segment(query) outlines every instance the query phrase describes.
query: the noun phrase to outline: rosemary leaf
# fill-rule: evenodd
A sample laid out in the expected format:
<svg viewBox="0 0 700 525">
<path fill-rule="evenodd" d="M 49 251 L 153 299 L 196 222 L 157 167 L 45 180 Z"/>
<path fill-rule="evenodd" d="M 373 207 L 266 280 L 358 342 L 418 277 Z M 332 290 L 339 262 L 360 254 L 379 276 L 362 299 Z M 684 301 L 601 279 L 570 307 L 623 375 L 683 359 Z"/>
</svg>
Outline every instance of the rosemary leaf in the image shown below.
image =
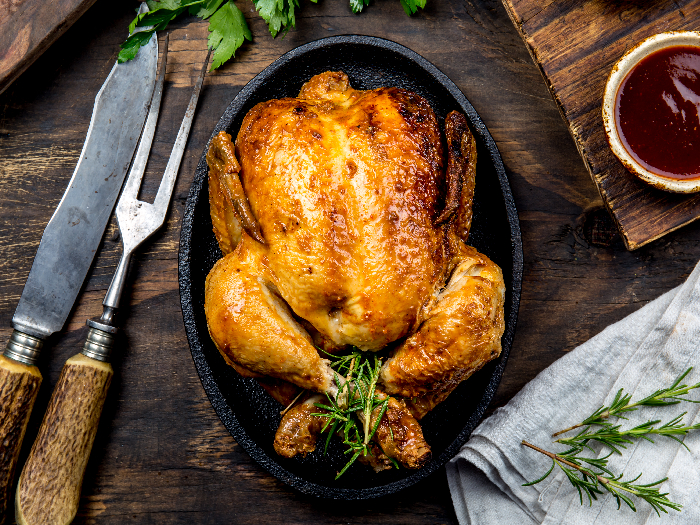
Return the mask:
<svg viewBox="0 0 700 525">
<path fill-rule="evenodd" d="M 631 444 L 633 439 L 638 438 L 653 442 L 650 436 L 659 435 L 671 438 L 688 448 L 677 436 L 685 436 L 691 430 L 700 429 L 700 424 L 684 426 L 682 420 L 687 412 L 683 412 L 668 422 L 657 428 L 661 420 L 648 421 L 633 428 L 621 430 L 621 425 L 606 425 L 594 430 L 589 426 L 571 438 L 559 438 L 556 442 L 575 448 L 589 448 L 588 441 L 595 441 L 605 445 L 616 453 L 621 454 L 620 448 L 626 448 L 626 444 Z"/>
<path fill-rule="evenodd" d="M 552 468 L 543 476 L 532 482 L 523 485 L 529 486 L 540 482 L 547 478 L 552 471 L 555 464 L 560 467 L 579 494 L 581 505 L 585 494 L 590 505 L 604 490 L 610 493 L 615 498 L 619 508 L 623 502 L 636 512 L 636 507 L 630 495 L 646 501 L 659 516 L 661 512 L 668 513 L 667 508 L 680 511 L 683 505 L 668 500 L 668 493 L 661 493 L 658 487 L 666 478 L 647 484 L 635 484 L 642 474 L 631 480 L 623 481 L 623 474 L 613 476 L 607 468 L 607 458 L 592 459 L 573 455 L 567 456 L 555 454 L 540 448 L 523 440 L 522 444 L 553 459 Z M 584 466 L 584 462 L 598 470 Z"/>
<path fill-rule="evenodd" d="M 375 354 L 363 353 L 356 348 L 350 353 L 341 357 L 324 351 L 332 360 L 331 364 L 337 384 L 341 385 L 335 399 L 327 395 L 328 402 L 315 403 L 316 407 L 325 411 L 312 414 L 327 419 L 321 432 L 327 432 L 325 451 L 333 434 L 340 435 L 346 448 L 344 454 L 352 454 L 351 458 L 338 474 L 338 478 L 361 456 L 372 455 L 369 444 L 377 429 L 388 407 L 388 398 L 380 399 L 376 393 L 376 389 L 382 362 Z M 375 425 L 371 428 L 371 416 L 379 408 L 379 413 Z"/>
<path fill-rule="evenodd" d="M 684 396 L 692 390 L 700 387 L 700 382 L 693 385 L 679 384 L 691 372 L 692 366 L 677 377 L 671 386 L 657 390 L 650 395 L 632 404 L 630 394 L 623 393 L 623 388 L 618 391 L 612 403 L 608 406 L 602 406 L 582 422 L 555 433 L 551 437 L 555 437 L 575 429 L 587 426 L 605 426 L 611 424 L 606 420 L 613 416 L 624 419 L 623 414 L 633 411 L 642 406 L 667 406 L 677 404 L 684 401 L 700 404 L 700 400 L 692 400 Z"/>
</svg>

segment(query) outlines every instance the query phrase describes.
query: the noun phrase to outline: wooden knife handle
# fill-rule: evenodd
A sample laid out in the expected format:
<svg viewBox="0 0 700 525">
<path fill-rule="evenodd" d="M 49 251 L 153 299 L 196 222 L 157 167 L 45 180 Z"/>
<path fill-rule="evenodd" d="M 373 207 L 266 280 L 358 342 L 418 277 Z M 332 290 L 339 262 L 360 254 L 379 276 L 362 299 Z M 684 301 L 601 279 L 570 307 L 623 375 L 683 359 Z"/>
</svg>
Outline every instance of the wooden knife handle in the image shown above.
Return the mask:
<svg viewBox="0 0 700 525">
<path fill-rule="evenodd" d="M 16 497 L 16 520 L 18 525 L 31 525 L 46 524 L 59 525 L 71 523 L 77 512 L 82 481 L 113 372 L 112 366 L 108 363 L 93 359 L 80 353 L 70 358 L 64 366 L 50 401 L 36 440 L 20 476 Z"/>
<path fill-rule="evenodd" d="M 0 525 L 4 522 L 13 487 L 15 469 L 25 431 L 43 378 L 37 367 L 19 363 L 0 354 Z"/>
</svg>

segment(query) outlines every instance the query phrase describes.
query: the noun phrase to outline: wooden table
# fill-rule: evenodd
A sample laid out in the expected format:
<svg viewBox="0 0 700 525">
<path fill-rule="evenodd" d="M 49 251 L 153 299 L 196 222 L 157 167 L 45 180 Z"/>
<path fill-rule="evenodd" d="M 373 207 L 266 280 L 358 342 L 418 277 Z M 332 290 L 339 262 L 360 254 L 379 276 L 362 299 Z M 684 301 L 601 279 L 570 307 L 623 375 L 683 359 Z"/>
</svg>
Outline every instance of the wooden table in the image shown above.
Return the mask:
<svg viewBox="0 0 700 525">
<path fill-rule="evenodd" d="M 492 408 L 505 404 L 528 381 L 558 357 L 657 296 L 682 282 L 700 257 L 700 224 L 692 225 L 632 253 L 625 250 L 538 71 L 498 0 L 430 0 L 426 10 L 412 19 L 405 16 L 398 0 L 373 2 L 361 16 L 353 15 L 345 3 L 328 0 L 316 4 L 304 3 L 294 31 L 273 41 L 249 1 L 241 3 L 256 40 L 240 49 L 236 60 L 207 78 L 183 162 L 167 224 L 134 259 L 126 300 L 123 347 L 115 359 L 115 376 L 88 469 L 76 523 L 215 523 L 456 523 L 443 470 L 428 481 L 390 498 L 347 504 L 304 498 L 262 470 L 235 442 L 218 419 L 203 390 L 193 364 L 182 323 L 177 278 L 179 226 L 195 166 L 217 120 L 243 85 L 282 53 L 308 41 L 330 35 L 357 33 L 390 38 L 420 53 L 455 81 L 479 112 L 502 153 L 520 215 L 525 257 L 524 281 L 518 328 L 508 364 Z M 94 97 L 108 73 L 133 12 L 134 3 L 98 2 L 0 97 L 0 340 L 4 345 L 10 333 L 10 322 L 41 236 L 75 166 L 89 122 Z M 192 82 L 206 51 L 206 26 L 185 18 L 173 28 L 164 103 L 144 193 L 153 196 L 189 97 Z M 78 351 L 85 332 L 84 319 L 97 316 L 120 251 L 116 226 L 111 224 L 71 317 L 40 365 L 45 378 L 27 435 L 33 436 L 63 362 Z"/>
</svg>

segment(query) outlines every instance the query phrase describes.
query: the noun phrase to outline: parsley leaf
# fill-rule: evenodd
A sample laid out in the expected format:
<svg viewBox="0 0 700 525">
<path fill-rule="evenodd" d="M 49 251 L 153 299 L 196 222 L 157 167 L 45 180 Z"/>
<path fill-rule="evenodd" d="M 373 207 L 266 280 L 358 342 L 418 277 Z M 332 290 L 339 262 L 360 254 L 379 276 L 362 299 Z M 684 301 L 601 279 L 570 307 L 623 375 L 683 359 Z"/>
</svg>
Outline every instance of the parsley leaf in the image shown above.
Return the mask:
<svg viewBox="0 0 700 525">
<path fill-rule="evenodd" d="M 118 57 L 120 63 L 134 58 L 140 47 L 148 42 L 153 32 L 165 29 L 170 22 L 185 11 L 202 19 L 209 19 L 209 32 L 208 47 L 215 51 L 211 70 L 216 69 L 232 57 L 237 49 L 243 44 L 244 40 L 252 40 L 252 36 L 242 13 L 231 0 L 148 0 L 149 12 L 137 15 L 130 25 L 129 30 L 131 34 L 121 46 L 121 50 Z M 151 30 L 134 33 L 135 28 L 153 26 Z"/>
<path fill-rule="evenodd" d="M 245 40 L 252 40 L 252 36 L 242 12 L 236 7 L 232 0 L 146 0 L 150 11 L 136 16 L 129 26 L 130 35 L 122 45 L 118 58 L 119 63 L 133 59 L 141 46 L 147 43 L 154 31 L 160 31 L 166 28 L 169 23 L 185 11 L 204 20 L 209 19 L 209 30 L 208 47 L 215 51 L 211 70 L 216 69 L 232 57 Z M 276 37 L 279 33 L 286 34 L 295 24 L 295 12 L 300 6 L 299 0 L 253 0 L 257 11 L 265 21 L 272 36 Z M 400 0 L 405 12 L 410 16 L 426 6 L 426 0 Z M 353 13 L 359 13 L 369 4 L 370 0 L 349 0 Z M 153 27 L 139 33 L 133 33 L 136 27 L 149 27 Z"/>
<path fill-rule="evenodd" d="M 134 58 L 141 46 L 145 45 L 149 40 L 154 31 L 164 29 L 168 24 L 172 20 L 179 15 L 190 6 L 203 3 L 207 0 L 163 0 L 159 2 L 149 1 L 149 12 L 138 14 L 129 26 L 130 35 L 124 43 L 120 46 L 121 50 L 118 56 L 118 62 L 122 63 Z M 135 27 L 147 27 L 152 25 L 153 29 L 134 33 Z"/>
<path fill-rule="evenodd" d="M 172 10 L 176 9 L 181 7 L 181 0 L 147 0 L 147 4 L 151 12 L 162 8 Z"/>
<path fill-rule="evenodd" d="M 133 20 L 129 26 L 130 33 L 133 33 L 135 27 L 154 26 L 156 30 L 161 30 L 165 28 L 169 22 L 182 13 L 188 7 L 192 5 L 204 3 L 207 0 L 163 0 L 159 2 L 150 1 L 146 3 L 149 5 L 149 11 L 139 15 Z"/>
<path fill-rule="evenodd" d="M 200 6 L 194 6 L 189 8 L 189 14 L 196 16 L 204 20 L 212 16 L 219 8 L 223 0 L 206 0 L 204 4 Z"/>
<path fill-rule="evenodd" d="M 243 43 L 244 39 L 252 40 L 252 36 L 242 13 L 233 3 L 229 1 L 211 17 L 209 28 L 210 34 L 208 40 L 208 46 L 215 50 L 211 70 L 216 69 L 231 58 L 235 52 Z"/>
<path fill-rule="evenodd" d="M 267 22 L 269 30 L 274 39 L 281 30 L 285 34 L 290 28 L 295 26 L 295 8 L 299 7 L 299 0 L 255 0 L 255 6 L 262 18 Z"/>
<path fill-rule="evenodd" d="M 426 0 L 400 0 L 405 12 L 409 16 L 417 12 L 418 8 L 423 9 L 426 4 Z"/>
<path fill-rule="evenodd" d="M 353 12 L 357 14 L 361 12 L 365 6 L 369 5 L 369 0 L 350 0 L 350 5 Z"/>
<path fill-rule="evenodd" d="M 125 62 L 134 58 L 141 46 L 147 44 L 155 30 L 145 31 L 133 34 L 121 45 L 121 49 L 118 56 L 118 62 L 121 63 Z"/>
</svg>

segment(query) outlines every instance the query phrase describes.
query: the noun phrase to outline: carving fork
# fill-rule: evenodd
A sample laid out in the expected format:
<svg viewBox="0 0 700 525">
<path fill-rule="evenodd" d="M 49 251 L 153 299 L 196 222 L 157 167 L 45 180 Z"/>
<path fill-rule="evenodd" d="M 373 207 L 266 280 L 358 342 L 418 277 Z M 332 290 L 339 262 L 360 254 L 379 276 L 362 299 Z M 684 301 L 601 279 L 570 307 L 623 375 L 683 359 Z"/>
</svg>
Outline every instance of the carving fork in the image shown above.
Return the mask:
<svg viewBox="0 0 700 525">
<path fill-rule="evenodd" d="M 133 252 L 143 241 L 162 226 L 169 204 L 209 59 L 210 51 L 201 70 L 153 204 L 137 200 L 138 194 L 155 131 L 163 89 L 168 42 L 167 36 L 158 78 L 148 116 L 128 178 L 117 206 L 116 216 L 123 244 L 123 253 L 103 303 L 103 315 L 97 320 L 87 320 L 88 334 L 81 353 L 70 358 L 65 364 L 55 388 L 35 442 L 19 479 L 15 505 L 17 525 L 69 524 L 77 513 L 82 482 L 103 406 L 113 373 L 109 360 L 117 331 L 115 315 L 125 283 L 130 259 Z"/>
</svg>

